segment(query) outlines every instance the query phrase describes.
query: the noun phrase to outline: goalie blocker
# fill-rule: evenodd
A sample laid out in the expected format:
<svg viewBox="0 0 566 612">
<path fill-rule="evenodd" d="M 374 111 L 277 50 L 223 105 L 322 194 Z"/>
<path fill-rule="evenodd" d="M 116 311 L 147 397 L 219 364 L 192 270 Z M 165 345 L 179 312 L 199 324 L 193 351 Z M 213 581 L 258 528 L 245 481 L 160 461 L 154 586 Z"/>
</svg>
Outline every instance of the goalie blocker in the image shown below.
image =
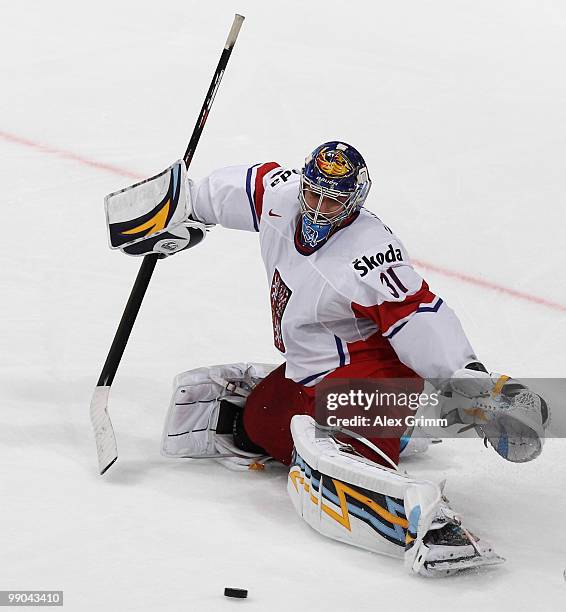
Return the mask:
<svg viewBox="0 0 566 612">
<path fill-rule="evenodd" d="M 183 160 L 179 160 L 159 174 L 143 181 L 106 196 L 105 206 L 110 248 L 118 249 L 129 255 L 142 256 L 154 253 L 162 257 L 172 255 L 196 245 L 204 239 L 207 226 L 192 218 L 192 207 L 190 191 L 187 184 L 186 168 Z"/>
</svg>

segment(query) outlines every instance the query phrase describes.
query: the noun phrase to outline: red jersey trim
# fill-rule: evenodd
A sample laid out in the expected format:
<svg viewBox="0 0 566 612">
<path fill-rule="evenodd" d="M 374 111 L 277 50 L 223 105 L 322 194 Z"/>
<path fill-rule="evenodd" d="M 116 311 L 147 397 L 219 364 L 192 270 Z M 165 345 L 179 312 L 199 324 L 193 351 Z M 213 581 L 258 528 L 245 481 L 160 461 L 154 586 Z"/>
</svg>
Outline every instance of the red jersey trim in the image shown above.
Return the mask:
<svg viewBox="0 0 566 612">
<path fill-rule="evenodd" d="M 416 312 L 423 305 L 431 304 L 438 299 L 436 295 L 430 291 L 427 283 L 423 279 L 421 287 L 416 293 L 406 296 L 404 300 L 399 302 L 386 301 L 381 304 L 367 307 L 352 302 L 352 309 L 355 315 L 374 321 L 378 326 L 382 335 L 388 334 L 392 327 L 399 323 L 401 320 L 406 319 Z"/>
<path fill-rule="evenodd" d="M 256 171 L 253 200 L 258 221 L 260 220 L 263 208 L 263 200 L 265 189 L 263 180 L 266 175 L 273 170 L 281 166 L 275 162 L 269 162 L 259 166 Z"/>
</svg>

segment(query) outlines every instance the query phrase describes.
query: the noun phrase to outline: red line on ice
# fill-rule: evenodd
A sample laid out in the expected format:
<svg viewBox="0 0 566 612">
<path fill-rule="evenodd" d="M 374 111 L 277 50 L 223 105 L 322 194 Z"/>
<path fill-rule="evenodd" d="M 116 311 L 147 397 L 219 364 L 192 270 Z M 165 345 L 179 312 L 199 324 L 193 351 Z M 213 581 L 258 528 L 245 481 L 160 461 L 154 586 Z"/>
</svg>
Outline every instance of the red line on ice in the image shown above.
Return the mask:
<svg viewBox="0 0 566 612">
<path fill-rule="evenodd" d="M 424 261 L 412 259 L 416 266 L 462 282 L 505 294 L 511 297 L 543 306 L 557 311 L 566 312 L 566 306 L 539 296 L 523 292 L 474 276 Z M 88 166 L 122 176 L 139 180 L 145 178 L 136 173 L 120 167 L 90 159 L 72 152 L 50 146 L 16 135 L 0 130 L 0 137 L 8 141 L 35 149 L 40 152 L 51 154 Z"/>
<path fill-rule="evenodd" d="M 542 297 L 520 291 L 477 277 L 457 271 L 448 269 L 443 267 L 420 260 L 412 259 L 413 263 L 417 266 L 436 273 L 473 285 L 503 293 L 514 298 L 538 304 L 559 311 L 566 312 L 566 305 L 555 302 Z"/>
<path fill-rule="evenodd" d="M 111 164 L 101 162 L 87 158 L 72 152 L 50 146 L 16 135 L 4 131 L 0 131 L 0 137 L 8 141 L 35 149 L 40 152 L 56 155 L 65 159 L 71 160 L 79 163 L 88 166 L 101 170 L 106 171 L 129 178 L 138 179 L 145 178 L 138 174 Z"/>
</svg>

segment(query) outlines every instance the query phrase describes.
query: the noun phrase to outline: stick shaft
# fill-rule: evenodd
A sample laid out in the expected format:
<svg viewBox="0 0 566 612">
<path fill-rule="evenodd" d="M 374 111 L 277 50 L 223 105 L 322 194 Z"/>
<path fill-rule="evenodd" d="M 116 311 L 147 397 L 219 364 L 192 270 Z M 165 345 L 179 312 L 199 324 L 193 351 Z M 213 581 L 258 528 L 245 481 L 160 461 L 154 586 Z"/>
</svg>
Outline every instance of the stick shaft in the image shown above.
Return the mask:
<svg viewBox="0 0 566 612">
<path fill-rule="evenodd" d="M 98 381 L 97 386 L 111 386 L 120 362 L 149 283 L 159 256 L 156 254 L 151 254 L 144 257 L 125 308 L 102 371 Z"/>
<path fill-rule="evenodd" d="M 144 257 L 112 344 L 98 381 L 97 386 L 107 386 L 111 385 L 119 365 L 142 302 L 159 256 L 158 254 L 151 254 Z M 244 18 L 240 15 L 236 15 L 206 96 L 184 156 L 185 163 L 188 169 L 191 162 L 224 72 Z"/>
<path fill-rule="evenodd" d="M 230 31 L 203 104 L 195 125 L 192 135 L 183 158 L 188 169 L 191 162 L 213 102 L 238 35 L 244 19 L 243 16 L 236 14 Z"/>
<path fill-rule="evenodd" d="M 159 254 L 151 254 L 144 257 L 114 338 L 99 378 L 91 404 L 90 414 L 96 441 L 100 473 L 104 474 L 117 458 L 117 445 L 107 408 L 108 394 L 121 360 L 158 259 Z M 244 19 L 241 15 L 236 15 L 206 96 L 184 156 L 184 161 L 187 169 L 191 162 L 234 45 Z"/>
</svg>

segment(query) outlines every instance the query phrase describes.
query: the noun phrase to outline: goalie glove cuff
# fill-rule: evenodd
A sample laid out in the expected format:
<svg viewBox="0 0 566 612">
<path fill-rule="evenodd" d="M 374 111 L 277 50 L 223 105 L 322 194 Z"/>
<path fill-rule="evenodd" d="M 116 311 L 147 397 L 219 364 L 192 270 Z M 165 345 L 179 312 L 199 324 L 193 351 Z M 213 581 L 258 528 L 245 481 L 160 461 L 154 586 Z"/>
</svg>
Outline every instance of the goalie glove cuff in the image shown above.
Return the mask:
<svg viewBox="0 0 566 612">
<path fill-rule="evenodd" d="M 484 369 L 482 371 L 479 367 L 483 367 L 481 363 L 475 362 L 466 367 L 458 370 L 452 375 L 450 386 L 453 391 L 469 399 L 488 396 L 493 390 L 496 384 L 491 375 Z"/>
<path fill-rule="evenodd" d="M 205 225 L 196 221 L 188 220 L 178 225 L 170 228 L 165 232 L 120 249 L 127 254 L 137 256 L 143 256 L 153 253 L 157 253 L 163 258 L 195 246 L 205 238 L 207 229 Z"/>
<path fill-rule="evenodd" d="M 141 256 L 156 254 L 165 257 L 187 249 L 199 243 L 206 236 L 207 225 L 195 219 L 193 215 L 191 193 L 183 160 L 179 160 L 163 172 L 146 180 L 106 196 L 105 203 L 110 245 L 112 249 L 119 249 L 128 255 Z"/>
</svg>

